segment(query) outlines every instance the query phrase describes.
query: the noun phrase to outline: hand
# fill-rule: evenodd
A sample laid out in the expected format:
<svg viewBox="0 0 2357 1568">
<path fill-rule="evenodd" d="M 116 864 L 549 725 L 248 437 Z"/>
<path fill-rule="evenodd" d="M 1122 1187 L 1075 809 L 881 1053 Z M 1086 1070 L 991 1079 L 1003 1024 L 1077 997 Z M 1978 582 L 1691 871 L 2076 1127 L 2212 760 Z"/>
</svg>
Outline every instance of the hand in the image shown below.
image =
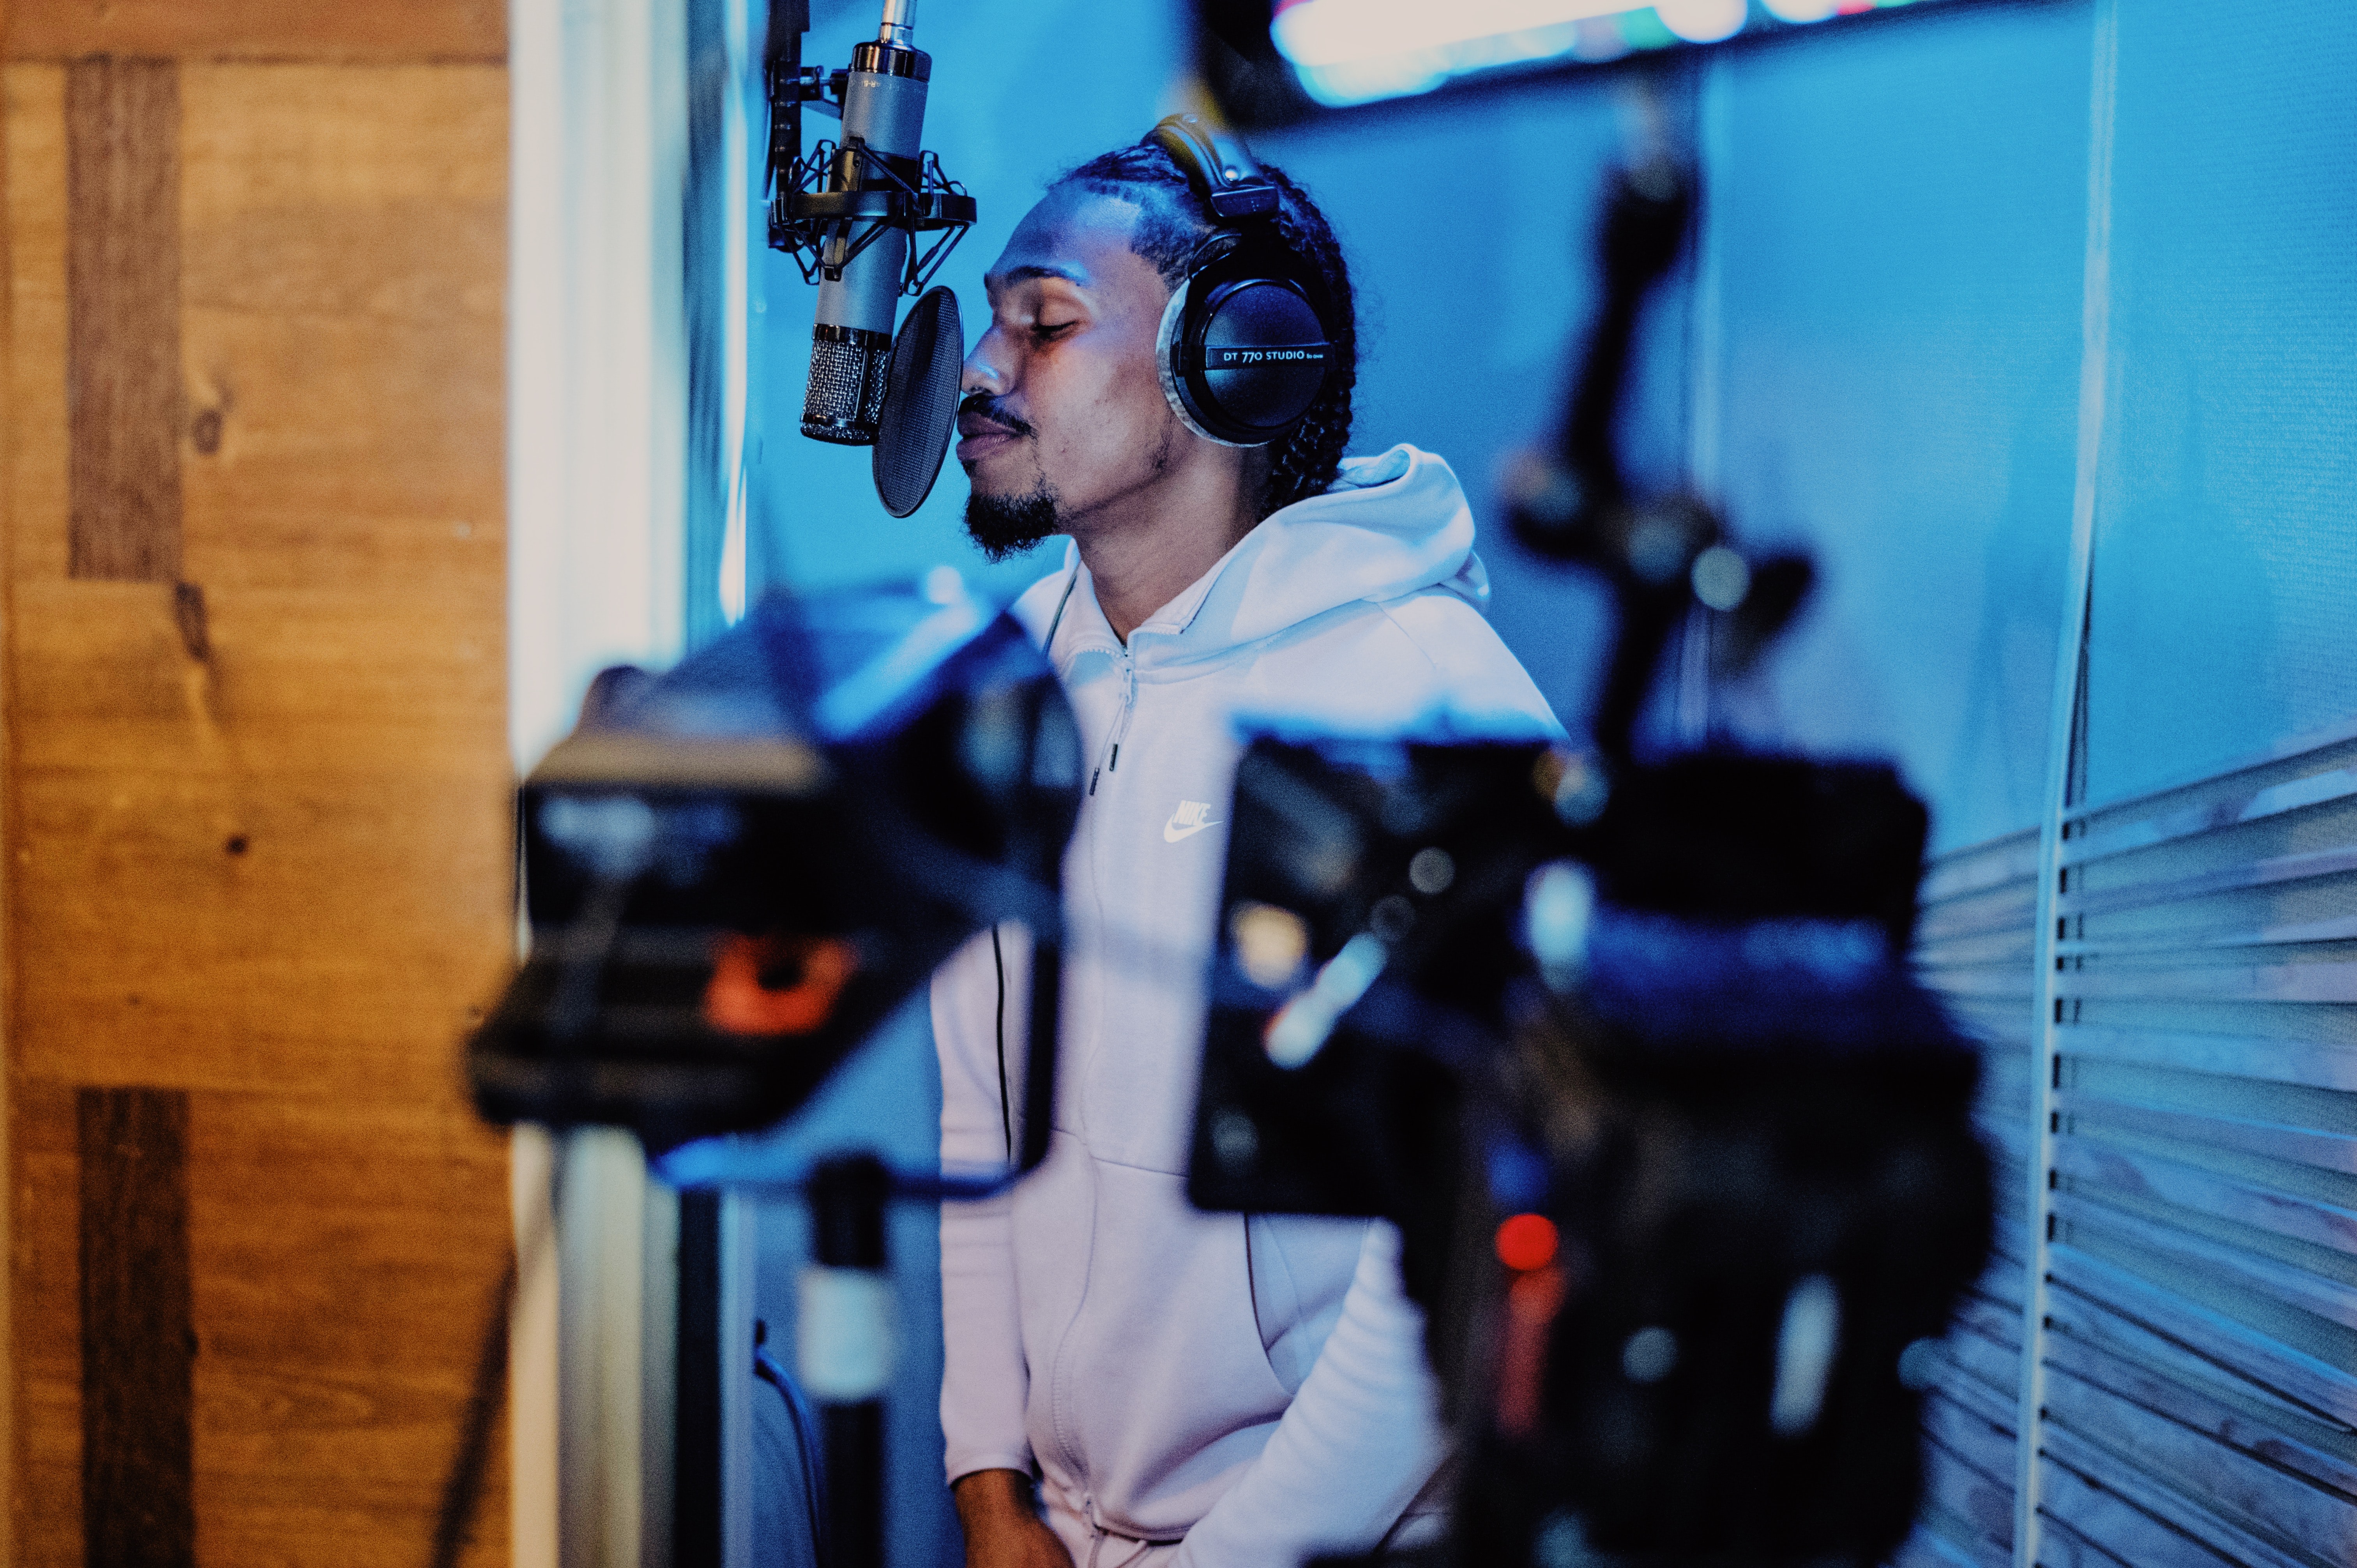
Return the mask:
<svg viewBox="0 0 2357 1568">
<path fill-rule="evenodd" d="M 995 1469 L 971 1473 L 956 1481 L 952 1492 L 964 1536 L 966 1568 L 1072 1568 L 1071 1558 L 1060 1541 L 1036 1513 L 1029 1477 L 1015 1470 Z"/>
</svg>

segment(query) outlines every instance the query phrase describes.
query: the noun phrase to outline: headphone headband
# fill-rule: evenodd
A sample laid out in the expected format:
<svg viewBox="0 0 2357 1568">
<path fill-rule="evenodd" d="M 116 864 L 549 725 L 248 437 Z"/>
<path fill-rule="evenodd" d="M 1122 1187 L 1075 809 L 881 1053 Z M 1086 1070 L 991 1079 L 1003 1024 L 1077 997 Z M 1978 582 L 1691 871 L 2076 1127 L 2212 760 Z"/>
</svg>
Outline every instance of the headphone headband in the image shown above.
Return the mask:
<svg viewBox="0 0 2357 1568">
<path fill-rule="evenodd" d="M 1278 193 L 1243 145 L 1190 113 L 1168 115 L 1155 127 L 1153 138 L 1168 151 L 1206 202 L 1214 217 L 1225 224 L 1274 215 L 1278 206 Z"/>
</svg>

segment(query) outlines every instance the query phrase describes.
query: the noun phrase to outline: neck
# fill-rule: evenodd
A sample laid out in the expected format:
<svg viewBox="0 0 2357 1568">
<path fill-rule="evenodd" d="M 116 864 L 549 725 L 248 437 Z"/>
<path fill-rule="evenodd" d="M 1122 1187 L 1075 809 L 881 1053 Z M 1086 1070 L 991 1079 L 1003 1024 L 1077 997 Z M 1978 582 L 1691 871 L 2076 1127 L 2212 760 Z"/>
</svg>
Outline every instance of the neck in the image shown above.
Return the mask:
<svg viewBox="0 0 2357 1568">
<path fill-rule="evenodd" d="M 1265 479 L 1265 459 L 1262 449 L 1226 448 L 1178 435 L 1173 441 L 1190 448 L 1179 461 L 1164 467 L 1147 484 L 1068 521 L 1071 532 L 1090 572 L 1100 607 L 1116 636 L 1125 644 L 1135 628 L 1209 571 L 1258 521 L 1256 502 Z"/>
</svg>

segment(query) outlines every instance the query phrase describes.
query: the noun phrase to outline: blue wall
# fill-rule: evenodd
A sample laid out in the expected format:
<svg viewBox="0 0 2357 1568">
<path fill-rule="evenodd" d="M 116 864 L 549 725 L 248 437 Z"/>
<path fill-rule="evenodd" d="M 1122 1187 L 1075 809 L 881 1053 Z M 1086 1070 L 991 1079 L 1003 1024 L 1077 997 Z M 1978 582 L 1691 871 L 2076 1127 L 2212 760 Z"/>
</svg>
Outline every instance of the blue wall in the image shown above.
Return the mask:
<svg viewBox="0 0 2357 1568">
<path fill-rule="evenodd" d="M 1748 532 L 1807 541 L 1824 573 L 1816 603 L 1738 708 L 1750 732 L 1805 747 L 1892 754 L 1933 808 L 1935 849 L 1975 843 L 2035 822 L 2041 790 L 2070 543 L 2085 231 L 2091 6 L 2057 5 L 1921 14 L 1897 25 L 1788 39 L 1718 61 L 1706 90 L 1721 126 L 1709 137 L 1721 332 L 1717 418 L 1724 504 Z"/>
<path fill-rule="evenodd" d="M 2357 10 L 2337 0 L 2200 5 L 2139 0 L 2120 6 L 2109 277 L 2109 347 L 2089 656 L 2089 795 L 2103 801 L 2177 780 L 2357 713 L 2357 665 L 2351 631 L 2357 597 Z"/>
</svg>

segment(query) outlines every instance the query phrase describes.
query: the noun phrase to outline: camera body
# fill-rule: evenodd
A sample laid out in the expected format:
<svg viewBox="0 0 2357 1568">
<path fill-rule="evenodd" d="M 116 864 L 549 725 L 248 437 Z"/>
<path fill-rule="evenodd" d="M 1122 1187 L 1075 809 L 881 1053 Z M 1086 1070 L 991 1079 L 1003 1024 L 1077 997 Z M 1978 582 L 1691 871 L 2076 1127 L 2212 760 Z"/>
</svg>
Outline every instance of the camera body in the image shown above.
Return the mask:
<svg viewBox="0 0 2357 1568">
<path fill-rule="evenodd" d="M 1969 1122 L 1979 1061 L 1905 966 L 1926 815 L 1883 766 L 1706 752 L 1618 769 L 1562 747 L 1263 736 L 1239 767 L 1189 1194 L 1204 1208 L 1383 1217 L 1401 1226 L 1406 1289 L 1422 1305 L 1462 1465 L 1452 1557 L 1457 1562 L 1877 1563 L 1906 1536 L 1920 1491 L 1917 1388 L 1955 1301 L 1986 1261 L 1991 1224 L 1987 1161 Z"/>
<path fill-rule="evenodd" d="M 659 678 L 624 670 L 601 676 L 579 725 L 526 779 L 518 801 L 531 954 L 469 1047 L 468 1069 L 478 1104 L 490 1120 L 624 1125 L 657 1152 L 693 1138 L 765 1127 L 802 1102 L 971 934 L 1000 919 L 1024 920 L 1045 941 L 1060 929 L 1060 858 L 1078 812 L 1080 751 L 1071 708 L 1047 661 L 1014 618 L 956 595 L 877 589 L 763 602 L 732 630 Z M 1052 1052 L 1053 1027 L 1033 1032 L 1035 1049 Z M 1037 1081 L 1053 1082 L 1052 1058 L 1033 1063 Z"/>
</svg>

